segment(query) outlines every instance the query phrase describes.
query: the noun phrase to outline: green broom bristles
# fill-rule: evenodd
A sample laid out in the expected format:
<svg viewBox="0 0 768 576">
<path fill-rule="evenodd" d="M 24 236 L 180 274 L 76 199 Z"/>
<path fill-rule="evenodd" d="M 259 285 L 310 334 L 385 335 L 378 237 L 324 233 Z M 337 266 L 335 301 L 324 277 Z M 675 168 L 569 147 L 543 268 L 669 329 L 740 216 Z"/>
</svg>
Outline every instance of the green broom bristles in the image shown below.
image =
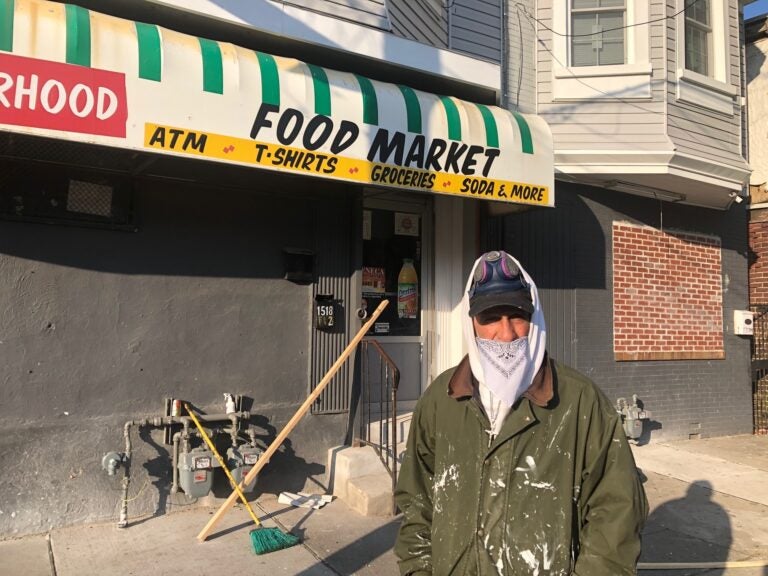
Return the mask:
<svg viewBox="0 0 768 576">
<path fill-rule="evenodd" d="M 301 539 L 291 534 L 286 534 L 277 528 L 272 528 L 260 527 L 251 531 L 250 534 L 255 553 L 259 555 L 291 547 L 299 543 Z"/>
</svg>

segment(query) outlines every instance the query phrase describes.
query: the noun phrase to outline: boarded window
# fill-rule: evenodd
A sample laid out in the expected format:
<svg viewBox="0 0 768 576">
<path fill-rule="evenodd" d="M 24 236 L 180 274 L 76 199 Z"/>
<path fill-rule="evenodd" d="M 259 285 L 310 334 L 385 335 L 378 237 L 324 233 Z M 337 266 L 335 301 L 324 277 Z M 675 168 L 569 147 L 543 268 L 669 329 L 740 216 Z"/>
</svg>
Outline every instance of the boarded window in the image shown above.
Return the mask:
<svg viewBox="0 0 768 576">
<path fill-rule="evenodd" d="M 626 223 L 613 222 L 614 357 L 621 361 L 643 360 L 724 359 L 723 332 L 721 243 L 718 237 L 683 232 L 661 231 L 653 228 Z"/>
</svg>

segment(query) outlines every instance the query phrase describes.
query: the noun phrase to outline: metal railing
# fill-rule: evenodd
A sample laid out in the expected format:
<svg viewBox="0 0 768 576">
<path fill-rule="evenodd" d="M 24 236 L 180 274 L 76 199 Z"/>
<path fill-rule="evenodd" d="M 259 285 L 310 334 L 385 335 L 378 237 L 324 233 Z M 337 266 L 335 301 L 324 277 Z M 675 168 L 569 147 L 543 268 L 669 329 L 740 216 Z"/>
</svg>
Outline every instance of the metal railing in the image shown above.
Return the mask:
<svg viewBox="0 0 768 576">
<path fill-rule="evenodd" d="M 391 476 L 392 490 L 392 511 L 395 515 L 397 511 L 394 495 L 397 478 L 398 455 L 397 450 L 398 443 L 397 424 L 397 393 L 401 372 L 377 340 L 366 339 L 360 343 L 361 363 L 360 419 L 359 434 L 355 441 L 355 445 L 369 445 L 374 448 Z M 378 426 L 378 435 L 372 438 L 376 426 Z"/>
<path fill-rule="evenodd" d="M 754 315 L 752 346 L 752 363 L 753 413 L 753 429 L 755 434 L 763 435 L 768 434 L 768 305 L 752 305 L 751 309 Z"/>
</svg>

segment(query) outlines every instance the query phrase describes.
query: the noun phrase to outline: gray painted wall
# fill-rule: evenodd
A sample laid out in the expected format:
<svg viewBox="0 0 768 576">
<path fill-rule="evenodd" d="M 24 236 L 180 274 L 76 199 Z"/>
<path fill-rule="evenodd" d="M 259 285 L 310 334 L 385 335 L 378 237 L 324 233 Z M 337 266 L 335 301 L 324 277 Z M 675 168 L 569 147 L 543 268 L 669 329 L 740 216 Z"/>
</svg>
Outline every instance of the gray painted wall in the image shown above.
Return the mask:
<svg viewBox="0 0 768 576">
<path fill-rule="evenodd" d="M 162 415 L 164 397 L 181 397 L 209 412 L 222 411 L 225 391 L 252 397 L 257 431 L 268 441 L 287 422 L 308 394 L 312 286 L 284 281 L 282 246 L 316 247 L 317 236 L 326 226 L 344 228 L 350 220 L 351 200 L 327 184 L 298 178 L 270 179 L 263 175 L 251 185 L 261 191 L 197 187 L 176 182 L 145 181 L 137 184 L 138 232 L 134 233 L 0 221 L 0 358 L 3 395 L 0 405 L 0 536 L 44 531 L 51 527 L 88 521 L 116 519 L 122 474 L 109 478 L 99 465 L 104 452 L 123 449 L 123 423 L 130 419 Z M 322 484 L 326 449 L 343 442 L 347 415 L 306 416 L 260 477 L 257 490 L 298 490 L 309 484 Z M 130 520 L 190 505 L 183 494 L 170 495 L 170 447 L 161 443 L 162 434 L 145 431 L 132 437 L 135 451 L 130 496 L 142 494 L 128 506 Z M 319 210 L 320 203 L 335 210 Z"/>
<path fill-rule="evenodd" d="M 728 212 L 676 205 L 570 184 L 558 183 L 558 206 L 553 209 L 542 209 L 504 218 L 503 246 L 521 258 L 522 263 L 531 271 L 541 293 L 548 325 L 548 345 L 554 357 L 562 359 L 594 380 L 612 401 L 637 394 L 654 418 L 651 425 L 646 424 L 646 433 L 654 440 L 688 438 L 689 434 L 699 434 L 703 437 L 749 433 L 752 429 L 752 406 L 750 372 L 750 343 L 748 338 L 733 335 L 732 310 L 747 308 L 746 210 L 736 203 Z M 722 240 L 724 343 L 726 356 L 725 360 L 616 362 L 613 355 L 612 310 L 612 258 L 611 233 L 613 220 L 621 220 L 659 227 L 662 214 L 664 228 L 718 235 Z"/>
</svg>

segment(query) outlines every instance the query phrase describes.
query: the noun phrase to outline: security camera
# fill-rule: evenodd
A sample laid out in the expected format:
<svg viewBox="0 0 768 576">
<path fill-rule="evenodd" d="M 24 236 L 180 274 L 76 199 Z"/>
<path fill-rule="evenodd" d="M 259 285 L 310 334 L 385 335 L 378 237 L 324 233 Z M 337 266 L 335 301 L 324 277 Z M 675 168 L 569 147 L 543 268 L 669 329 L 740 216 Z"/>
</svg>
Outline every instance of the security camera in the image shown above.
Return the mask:
<svg viewBox="0 0 768 576">
<path fill-rule="evenodd" d="M 729 197 L 737 203 L 739 204 L 743 202 L 744 198 L 737 193 L 735 192 L 729 192 Z"/>
</svg>

